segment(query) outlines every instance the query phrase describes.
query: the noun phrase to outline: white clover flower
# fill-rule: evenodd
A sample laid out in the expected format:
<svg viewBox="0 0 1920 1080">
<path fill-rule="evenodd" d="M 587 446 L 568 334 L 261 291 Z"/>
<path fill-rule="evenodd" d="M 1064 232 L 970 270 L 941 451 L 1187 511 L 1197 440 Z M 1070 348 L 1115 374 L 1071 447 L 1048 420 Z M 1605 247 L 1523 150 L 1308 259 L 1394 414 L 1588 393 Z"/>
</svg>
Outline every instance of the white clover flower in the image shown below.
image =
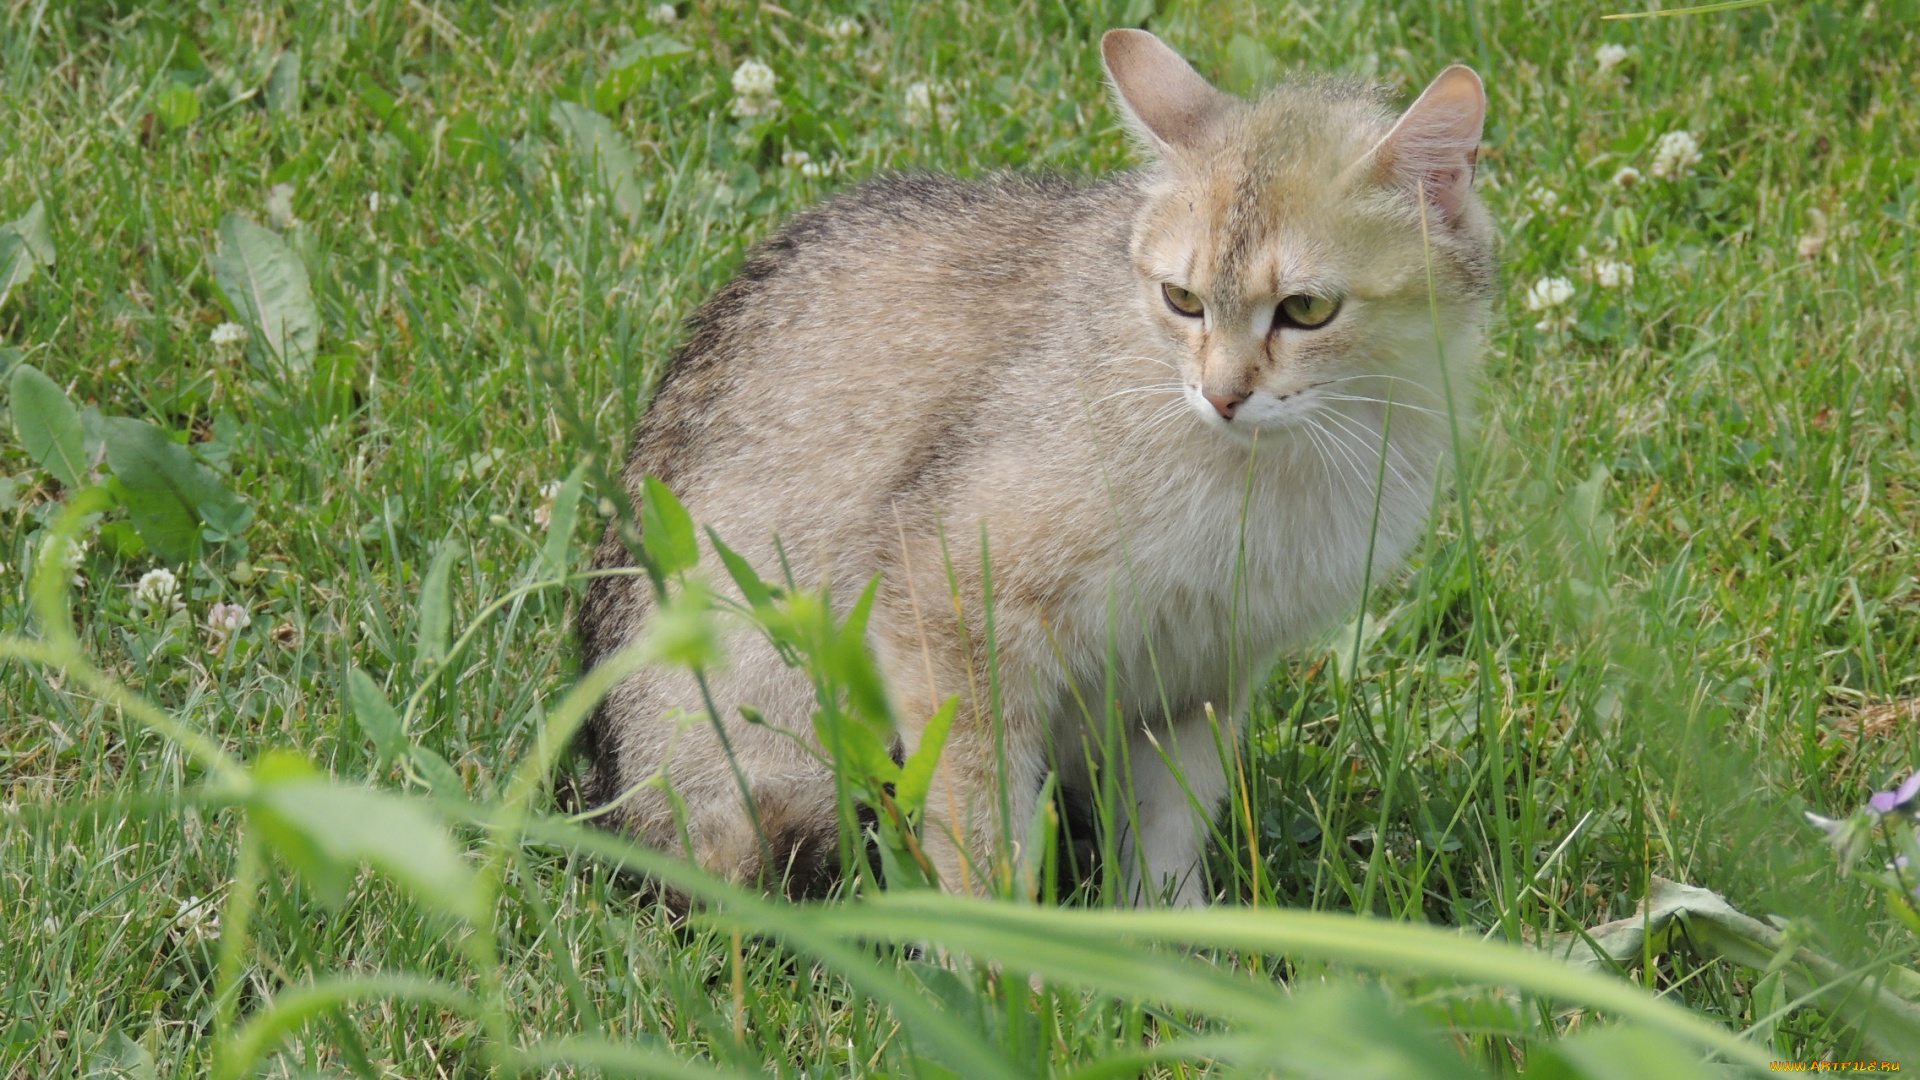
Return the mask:
<svg viewBox="0 0 1920 1080">
<path fill-rule="evenodd" d="M 368 198 L 368 205 L 370 212 L 378 212 L 382 202 L 382 196 L 377 190 L 369 193 Z"/>
<path fill-rule="evenodd" d="M 192 945 L 220 937 L 220 919 L 215 902 L 210 898 L 203 898 L 196 895 L 185 899 L 177 906 L 172 933 L 185 944 Z"/>
<path fill-rule="evenodd" d="M 1595 62 L 1600 76 L 1605 77 L 1611 74 L 1613 70 L 1626 61 L 1629 55 L 1626 47 L 1613 43 L 1600 45 L 1595 54 Z"/>
<path fill-rule="evenodd" d="M 206 623 L 207 631 L 217 644 L 223 643 L 237 633 L 251 624 L 251 618 L 245 607 L 238 604 L 216 603 L 208 612 Z"/>
<path fill-rule="evenodd" d="M 243 342 L 249 337 L 249 332 L 243 325 L 232 322 L 222 322 L 210 332 L 209 341 L 213 346 L 222 348 Z"/>
<path fill-rule="evenodd" d="M 907 88 L 905 96 L 905 107 L 909 124 L 916 126 L 925 126 L 933 111 L 933 88 L 927 82 L 915 82 Z"/>
<path fill-rule="evenodd" d="M 533 514 L 536 524 L 544 530 L 550 526 L 552 513 L 559 493 L 563 485 L 561 481 L 549 481 L 541 484 L 540 491 L 542 501 Z"/>
<path fill-rule="evenodd" d="M 1639 170 L 1631 166 L 1626 166 L 1618 170 L 1611 179 L 1612 184 L 1622 189 L 1632 188 L 1643 180 L 1643 176 Z"/>
<path fill-rule="evenodd" d="M 83 588 L 87 582 L 79 570 L 90 547 L 90 541 L 83 539 L 78 541 L 50 535 L 43 544 L 40 553 L 40 560 L 56 560 L 71 577 L 71 584 L 77 588 Z"/>
<path fill-rule="evenodd" d="M 1543 314 L 1543 318 L 1535 324 L 1535 329 L 1542 333 L 1551 333 L 1571 327 L 1574 321 L 1571 314 L 1559 311 L 1572 297 L 1575 291 L 1572 282 L 1563 277 L 1547 277 L 1539 280 L 1530 288 L 1526 300 L 1527 310 Z"/>
<path fill-rule="evenodd" d="M 836 19 L 827 26 L 825 30 L 828 37 L 838 43 L 845 43 L 860 35 L 862 31 L 862 26 L 857 20 L 850 17 L 843 16 Z"/>
<path fill-rule="evenodd" d="M 177 577 L 168 568 L 162 567 L 147 572 L 139 580 L 134 588 L 133 600 L 136 605 L 149 612 L 159 613 L 168 612 L 181 607 Z"/>
<path fill-rule="evenodd" d="M 760 61 L 750 58 L 742 61 L 731 76 L 731 84 L 735 93 L 753 97 L 771 96 L 776 91 L 777 79 L 772 69 Z"/>
<path fill-rule="evenodd" d="M 678 14 L 674 5 L 664 3 L 651 6 L 648 10 L 648 19 L 656 25 L 672 25 L 678 21 Z"/>
<path fill-rule="evenodd" d="M 1668 180 L 1678 180 L 1689 174 L 1695 165 L 1702 160 L 1698 142 L 1690 132 L 1682 130 L 1665 133 L 1659 140 L 1649 172 L 1656 178 Z"/>
<path fill-rule="evenodd" d="M 1630 263 L 1603 256 L 1593 262 L 1590 268 L 1592 279 L 1600 287 L 1606 289 L 1617 289 L 1630 288 L 1634 283 L 1634 268 Z"/>
<path fill-rule="evenodd" d="M 1529 290 L 1526 301 L 1528 311 L 1539 312 L 1565 305 L 1572 297 L 1575 290 L 1571 281 L 1563 277 L 1546 277 L 1537 281 Z"/>
<path fill-rule="evenodd" d="M 809 152 L 802 150 L 789 150 L 782 153 L 781 161 L 783 166 L 788 168 L 801 169 L 812 161 Z"/>
</svg>

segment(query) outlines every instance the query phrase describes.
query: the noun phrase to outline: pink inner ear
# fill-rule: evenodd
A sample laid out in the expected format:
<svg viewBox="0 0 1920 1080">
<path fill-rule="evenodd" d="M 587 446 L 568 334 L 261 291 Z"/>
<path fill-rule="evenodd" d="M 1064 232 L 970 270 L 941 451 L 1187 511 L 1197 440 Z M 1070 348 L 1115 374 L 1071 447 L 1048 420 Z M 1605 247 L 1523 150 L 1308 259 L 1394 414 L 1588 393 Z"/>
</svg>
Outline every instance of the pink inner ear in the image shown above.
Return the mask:
<svg viewBox="0 0 1920 1080">
<path fill-rule="evenodd" d="M 1410 108 L 1380 146 L 1380 158 L 1402 184 L 1423 192 L 1427 202 L 1437 207 L 1448 221 L 1458 217 L 1470 192 L 1485 113 L 1485 99 L 1478 77 L 1464 67 L 1453 67 L 1442 73 Z"/>
</svg>

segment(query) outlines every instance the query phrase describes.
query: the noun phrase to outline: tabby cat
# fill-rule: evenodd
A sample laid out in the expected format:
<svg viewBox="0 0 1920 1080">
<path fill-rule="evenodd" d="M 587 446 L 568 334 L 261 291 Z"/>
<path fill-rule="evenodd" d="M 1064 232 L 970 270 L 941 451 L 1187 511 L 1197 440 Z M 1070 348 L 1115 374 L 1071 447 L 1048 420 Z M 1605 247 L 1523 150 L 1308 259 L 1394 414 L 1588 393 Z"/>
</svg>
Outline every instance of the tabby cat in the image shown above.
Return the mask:
<svg viewBox="0 0 1920 1080">
<path fill-rule="evenodd" d="M 1069 800 L 1087 801 L 1098 769 L 1126 769 L 1131 793 L 1117 845 L 1133 902 L 1208 903 L 1202 856 L 1248 696 L 1282 650 L 1322 631 L 1355 603 L 1366 575 L 1387 573 L 1421 536 L 1450 442 L 1447 391 L 1465 394 L 1489 316 L 1495 276 L 1493 229 L 1472 185 L 1486 104 L 1480 78 L 1450 66 L 1398 117 L 1371 87 L 1326 77 L 1289 80 L 1248 101 L 1218 91 L 1151 33 L 1115 29 L 1101 43 L 1116 102 L 1147 164 L 1088 185 L 1050 176 L 893 176 L 870 181 L 794 218 L 697 312 L 631 448 L 627 482 L 654 475 L 770 579 L 785 560 L 799 581 L 851 599 L 877 574 L 882 583 L 867 632 L 911 753 L 936 706 L 955 693 L 963 703 L 929 795 L 926 849 L 946 888 L 979 891 L 1002 836 L 1024 837 L 1050 770 Z M 601 820 L 726 875 L 813 890 L 835 868 L 837 800 L 831 770 L 797 738 L 740 720 L 740 705 L 793 732 L 808 731 L 812 686 L 755 633 L 736 632 L 710 685 L 767 844 L 760 843 L 713 725 L 675 720 L 703 709 L 695 681 L 685 670 L 649 669 L 617 686 L 583 731 L 589 805 L 616 804 Z M 596 580 L 580 620 L 586 664 L 593 665 L 646 630 L 653 599 L 644 577 Z M 984 577 L 990 564 L 999 703 L 988 702 Z M 1125 734 L 1102 741 L 1087 725 L 1112 694 Z M 625 546 L 609 531 L 597 565 L 627 564 Z M 646 779 L 663 765 L 683 809 Z"/>
</svg>

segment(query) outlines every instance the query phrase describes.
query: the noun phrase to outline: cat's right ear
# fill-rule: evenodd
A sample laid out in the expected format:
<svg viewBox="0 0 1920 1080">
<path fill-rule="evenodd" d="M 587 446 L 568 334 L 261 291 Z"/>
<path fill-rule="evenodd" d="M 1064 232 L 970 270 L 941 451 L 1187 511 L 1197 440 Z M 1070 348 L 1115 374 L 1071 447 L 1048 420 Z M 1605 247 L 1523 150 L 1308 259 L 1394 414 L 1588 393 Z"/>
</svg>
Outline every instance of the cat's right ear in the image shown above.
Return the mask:
<svg viewBox="0 0 1920 1080">
<path fill-rule="evenodd" d="M 1425 203 L 1438 209 L 1445 220 L 1456 220 L 1470 196 L 1488 103 L 1481 79 L 1472 69 L 1456 63 L 1439 74 L 1366 158 L 1402 186 L 1421 193 Z"/>
<path fill-rule="evenodd" d="M 1228 98 L 1199 75 L 1182 57 L 1150 32 L 1134 29 L 1109 30 L 1100 41 L 1105 66 L 1124 117 L 1139 138 L 1163 157 L 1197 146 L 1208 136 Z"/>
</svg>

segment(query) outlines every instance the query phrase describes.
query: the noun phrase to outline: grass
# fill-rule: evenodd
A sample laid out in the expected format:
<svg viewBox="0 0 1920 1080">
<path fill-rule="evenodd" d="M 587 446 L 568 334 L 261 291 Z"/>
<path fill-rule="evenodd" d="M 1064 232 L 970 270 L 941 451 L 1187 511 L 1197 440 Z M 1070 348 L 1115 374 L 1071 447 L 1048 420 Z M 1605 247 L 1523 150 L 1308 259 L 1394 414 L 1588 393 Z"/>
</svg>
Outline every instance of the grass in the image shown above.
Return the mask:
<svg viewBox="0 0 1920 1080">
<path fill-rule="evenodd" d="M 448 589 L 455 627 L 541 571 L 543 486 L 622 445 L 689 312 L 783 216 L 879 169 L 1112 171 L 1127 161 L 1093 46 L 1102 28 L 1146 22 L 1230 89 L 1300 66 L 1363 74 L 1411 92 L 1450 59 L 1478 65 L 1493 99 L 1482 187 L 1502 227 L 1509 299 L 1486 364 L 1474 454 L 1411 572 L 1374 589 L 1365 618 L 1278 669 L 1254 708 L 1243 800 L 1223 823 L 1217 876 L 1249 904 L 1375 914 L 1525 940 L 1630 915 L 1656 875 L 1716 888 L 1753 915 L 1779 914 L 1845 966 L 1913 957 L 1914 942 L 1859 880 L 1842 878 L 1800 811 L 1840 815 L 1920 762 L 1915 248 L 1920 239 L 1915 4 L 1794 5 L 1619 24 L 1572 5 L 1439 0 L 1423 5 L 681 5 L 671 27 L 610 5 L 372 1 L 361 15 L 331 6 L 13 2 L 0 20 L 0 222 L 43 200 L 58 257 L 0 303 L 0 365 L 30 362 L 101 415 L 144 418 L 186 438 L 255 512 L 251 530 L 180 571 L 187 610 L 169 626 L 134 609 L 131 586 L 156 562 L 118 547 L 120 512 L 98 521 L 70 604 L 88 657 L 246 762 L 286 747 L 339 777 L 401 782 L 344 707 L 347 670 L 365 669 L 398 701 L 422 684 L 418 600 L 438 551 L 460 553 Z M 0 1077 L 75 1075 L 147 1052 L 165 1076 L 209 1069 L 223 939 L 182 905 L 232 897 L 245 817 L 204 796 L 184 751 L 55 666 L 0 665 L 0 1021 Z M 876 988 L 732 925 L 671 926 L 590 858 L 548 847 L 517 850 L 504 867 L 496 979 L 516 1031 L 599 1034 L 748 1073 L 941 1075 L 942 1059 Z M 253 951 L 234 959 L 241 1013 L 327 972 L 419 972 L 479 993 L 471 935 L 379 877 L 359 877 L 334 909 L 275 857 L 259 868 Z M 569 593 L 546 589 L 506 604 L 423 696 L 411 735 L 447 762 L 476 803 L 494 803 L 572 682 Z M 1013 1058 L 1053 1071 L 1211 1027 L 1194 1016 L 1120 996 L 1048 991 L 895 951 L 891 966 Z M 209 335 L 232 318 L 208 261 L 224 213 L 273 221 L 269 189 L 293 185 L 281 235 L 307 266 L 323 327 L 312 375 L 295 377 Z M 269 1058 L 269 1075 L 450 1076 L 486 1070 L 487 1022 L 444 1005 L 374 1001 L 322 1011 Z M 1857 1031 L 1774 996 L 1758 972 L 1674 955 L 1631 968 L 1634 979 L 1792 1059 L 1869 1057 Z M 1581 1017 L 1421 975 L 1381 979 L 1395 1013 L 1446 1026 L 1479 1068 L 1505 1074 Z M 0 451 L 0 626 L 29 629 L 27 572 L 64 493 L 15 441 Z M 636 165 L 623 193 L 549 116 L 560 98 L 605 105 Z M 658 32 L 690 47 L 637 69 L 626 101 L 593 101 L 620 50 Z M 774 68 L 780 109 L 733 117 L 728 75 L 747 57 Z M 1679 180 L 1653 176 L 1656 142 L 1675 129 L 1693 133 L 1704 158 Z M 298 50 L 297 106 L 261 107 L 282 50 Z M 1346 965 L 1296 957 L 1290 985 L 1352 985 Z M 244 605 L 252 623 L 219 643 L 203 627 L 213 603 Z M 1529 313 L 1528 289 L 1550 275 L 1574 284 L 1563 308 Z M 1601 257 L 1633 265 L 1628 289 L 1582 278 Z M 512 316 L 496 266 L 523 287 L 538 334 Z M 559 393 L 529 347 L 536 335 L 565 371 Z M 1137 1067 L 1158 1077 L 1229 1068 L 1164 1062 Z M 1629 49 L 1609 74 L 1594 59 L 1603 42 Z M 579 522 L 576 562 L 598 524 Z"/>
</svg>

